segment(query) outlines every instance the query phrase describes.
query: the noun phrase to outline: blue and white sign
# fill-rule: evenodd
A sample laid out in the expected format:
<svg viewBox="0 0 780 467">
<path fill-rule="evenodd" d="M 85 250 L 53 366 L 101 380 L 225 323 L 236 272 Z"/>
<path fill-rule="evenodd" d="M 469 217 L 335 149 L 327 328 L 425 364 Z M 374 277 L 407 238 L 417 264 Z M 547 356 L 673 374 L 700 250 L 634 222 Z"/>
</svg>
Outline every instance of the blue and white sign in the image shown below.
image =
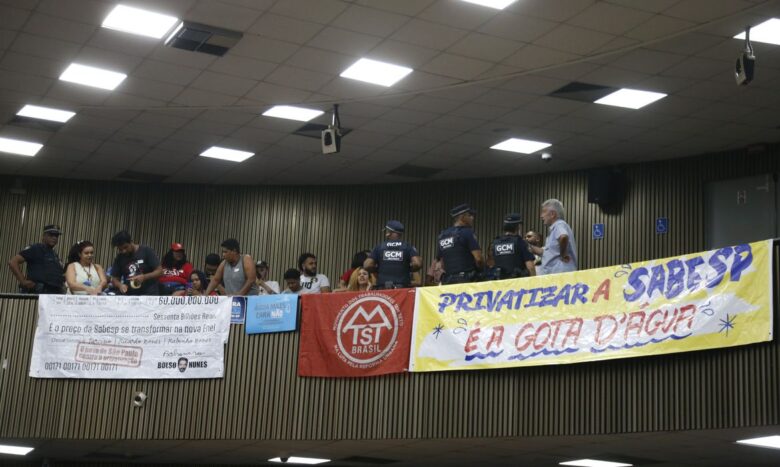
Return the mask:
<svg viewBox="0 0 780 467">
<path fill-rule="evenodd" d="M 257 296 L 247 297 L 246 333 L 250 334 L 292 331 L 296 330 L 297 318 L 298 295 L 292 294 L 275 294 L 277 295 Z"/>
<path fill-rule="evenodd" d="M 592 225 L 592 239 L 596 240 L 605 238 L 604 237 L 604 231 L 605 231 L 603 223 L 597 223 Z"/>
<path fill-rule="evenodd" d="M 243 324 L 245 319 L 246 309 L 246 297 L 240 296 L 233 296 L 232 299 L 231 324 Z"/>
<path fill-rule="evenodd" d="M 657 217 L 655 223 L 655 233 L 658 234 L 667 234 L 668 232 L 668 218 L 666 217 Z"/>
</svg>

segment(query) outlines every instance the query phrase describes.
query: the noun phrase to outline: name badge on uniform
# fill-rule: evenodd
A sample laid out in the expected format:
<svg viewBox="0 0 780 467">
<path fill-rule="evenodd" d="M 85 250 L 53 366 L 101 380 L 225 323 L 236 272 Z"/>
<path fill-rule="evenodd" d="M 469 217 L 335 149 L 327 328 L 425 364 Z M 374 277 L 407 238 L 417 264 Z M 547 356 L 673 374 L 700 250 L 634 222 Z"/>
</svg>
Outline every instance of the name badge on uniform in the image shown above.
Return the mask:
<svg viewBox="0 0 780 467">
<path fill-rule="evenodd" d="M 144 260 L 142 259 L 140 259 L 135 262 L 138 264 L 143 264 L 144 262 Z"/>
</svg>

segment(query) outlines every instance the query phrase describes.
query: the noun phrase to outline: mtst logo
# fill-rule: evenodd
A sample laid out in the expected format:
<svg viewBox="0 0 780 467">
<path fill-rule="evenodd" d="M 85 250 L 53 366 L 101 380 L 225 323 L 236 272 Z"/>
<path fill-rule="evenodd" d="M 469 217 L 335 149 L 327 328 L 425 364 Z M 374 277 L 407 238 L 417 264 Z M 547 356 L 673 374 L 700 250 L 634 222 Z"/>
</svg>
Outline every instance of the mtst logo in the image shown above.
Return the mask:
<svg viewBox="0 0 780 467">
<path fill-rule="evenodd" d="M 373 295 L 362 297 L 348 304 L 340 311 L 335 323 L 337 350 L 342 360 L 349 365 L 358 368 L 368 368 L 378 365 L 388 357 L 396 347 L 399 328 L 403 324 L 398 306 L 391 298 L 385 296 Z"/>
</svg>

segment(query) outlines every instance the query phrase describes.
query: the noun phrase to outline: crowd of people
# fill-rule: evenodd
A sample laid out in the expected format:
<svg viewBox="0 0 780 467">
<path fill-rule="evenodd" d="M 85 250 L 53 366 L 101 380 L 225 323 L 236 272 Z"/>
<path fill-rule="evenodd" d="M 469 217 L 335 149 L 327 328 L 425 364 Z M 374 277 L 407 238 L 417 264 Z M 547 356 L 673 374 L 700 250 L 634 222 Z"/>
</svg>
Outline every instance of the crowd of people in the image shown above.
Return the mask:
<svg viewBox="0 0 780 467">
<path fill-rule="evenodd" d="M 327 276 L 318 271 L 317 255 L 307 252 L 300 255 L 296 267 L 286 270 L 283 276 L 283 290 L 278 282 L 269 280 L 270 265 L 264 260 L 255 262 L 251 256 L 241 252 L 239 241 L 230 237 L 221 243 L 221 256 L 212 252 L 205 257 L 203 269 L 196 269 L 187 257 L 184 245 L 174 241 L 161 260 L 151 247 L 137 243 L 127 231 L 117 232 L 110 241 L 117 254 L 107 270 L 94 262 L 95 248 L 91 241 L 83 240 L 72 245 L 64 265 L 55 250 L 62 232 L 60 226 L 52 224 L 44 226 L 41 242 L 29 245 L 7 262 L 23 293 L 91 295 L 106 294 L 129 295 L 239 295 L 303 294 L 402 288 L 429 285 L 440 285 L 517 278 L 577 270 L 577 249 L 573 231 L 567 222 L 563 205 L 557 199 L 550 199 L 541 204 L 541 218 L 548 230 L 545 244 L 539 232 L 529 231 L 523 234 L 523 217 L 516 212 L 504 216 L 501 232 L 490 244 L 485 255 L 474 232 L 477 211 L 466 203 L 449 210 L 454 224 L 443 230 L 437 238 L 437 250 L 424 278 L 422 274 L 422 259 L 415 246 L 403 240 L 405 226 L 398 220 L 389 220 L 384 227 L 385 239 L 373 248 L 355 253 L 350 266 L 340 277 L 338 285 L 334 290 Z"/>
</svg>

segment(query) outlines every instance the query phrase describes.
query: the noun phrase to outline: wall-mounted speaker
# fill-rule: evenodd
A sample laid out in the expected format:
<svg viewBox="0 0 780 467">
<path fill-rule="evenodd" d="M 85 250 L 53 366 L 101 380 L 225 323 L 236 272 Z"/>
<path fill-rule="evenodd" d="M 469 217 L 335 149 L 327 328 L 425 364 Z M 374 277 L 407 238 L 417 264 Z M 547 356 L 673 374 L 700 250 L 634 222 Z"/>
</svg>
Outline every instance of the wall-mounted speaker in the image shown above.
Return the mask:
<svg viewBox="0 0 780 467">
<path fill-rule="evenodd" d="M 588 202 L 605 206 L 611 206 L 621 204 L 624 194 L 624 185 L 623 174 L 619 169 L 613 168 L 601 168 L 591 170 L 588 174 Z"/>
</svg>

